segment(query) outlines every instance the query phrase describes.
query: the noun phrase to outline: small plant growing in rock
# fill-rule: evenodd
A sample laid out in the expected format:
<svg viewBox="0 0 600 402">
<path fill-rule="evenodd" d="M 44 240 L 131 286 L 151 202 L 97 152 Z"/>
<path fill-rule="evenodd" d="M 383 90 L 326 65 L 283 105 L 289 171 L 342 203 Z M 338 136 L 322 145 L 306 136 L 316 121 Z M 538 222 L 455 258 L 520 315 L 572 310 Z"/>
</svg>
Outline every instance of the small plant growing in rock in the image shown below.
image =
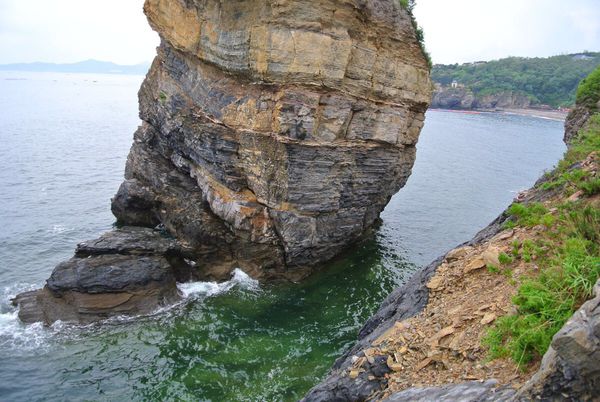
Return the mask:
<svg viewBox="0 0 600 402">
<path fill-rule="evenodd" d="M 553 217 L 550 213 L 543 215 L 540 219 L 540 224 L 541 224 L 547 228 L 551 228 L 555 221 L 554 215 Z"/>
<path fill-rule="evenodd" d="M 513 240 L 511 244 L 512 248 L 511 252 L 514 258 L 515 258 L 519 257 L 519 253 L 521 245 L 520 241 L 518 240 Z"/>
<path fill-rule="evenodd" d="M 521 204 L 523 203 L 513 203 L 509 208 L 507 212 L 513 218 L 505 223 L 505 227 L 514 227 L 517 225 L 527 227 L 532 227 L 540 224 L 543 216 L 549 213 L 542 203 Z"/>
<path fill-rule="evenodd" d="M 592 196 L 600 193 L 600 178 L 596 178 L 591 180 L 582 182 L 578 185 L 579 189 L 583 191 L 584 195 L 589 196 L 587 197 Z"/>
<path fill-rule="evenodd" d="M 498 256 L 498 262 L 499 260 L 500 264 L 505 265 L 511 264 L 513 262 L 513 258 L 504 252 L 501 252 Z"/>
<path fill-rule="evenodd" d="M 500 273 L 500 268 L 495 265 L 491 264 L 487 264 L 486 269 L 487 267 L 488 272 L 493 273 L 495 274 Z"/>
</svg>

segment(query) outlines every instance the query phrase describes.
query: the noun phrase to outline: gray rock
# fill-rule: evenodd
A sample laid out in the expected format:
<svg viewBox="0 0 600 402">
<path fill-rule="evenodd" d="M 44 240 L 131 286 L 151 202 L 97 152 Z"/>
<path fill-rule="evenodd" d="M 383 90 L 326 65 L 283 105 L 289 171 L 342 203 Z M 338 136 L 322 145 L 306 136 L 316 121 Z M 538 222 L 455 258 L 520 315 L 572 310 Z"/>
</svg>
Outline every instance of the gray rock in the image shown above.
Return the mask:
<svg viewBox="0 0 600 402">
<path fill-rule="evenodd" d="M 581 105 L 576 105 L 569 113 L 565 121 L 565 130 L 563 139 L 566 144 L 570 144 L 577 135 L 580 130 L 584 128 L 591 115 L 591 111 L 587 106 Z"/>
<path fill-rule="evenodd" d="M 194 268 L 185 262 L 185 250 L 174 240 L 152 229 L 135 227 L 124 227 L 104 234 L 98 239 L 85 242 L 78 245 L 75 257 L 58 265 L 54 270 L 43 289 L 19 294 L 12 303 L 19 306 L 19 316 L 22 321 L 28 323 L 40 321 L 50 324 L 57 320 L 86 323 L 121 314 L 135 315 L 149 313 L 166 304 L 175 302 L 180 298 L 176 285 L 176 279 L 182 281 L 197 278 Z"/>
<path fill-rule="evenodd" d="M 106 233 L 101 236 L 97 239 L 86 241 L 78 244 L 75 253 L 76 257 L 81 258 L 87 257 L 93 255 L 113 254 L 130 255 L 165 255 L 170 252 L 173 253 L 179 253 L 181 248 L 175 240 L 166 236 L 159 231 L 147 228 L 126 226 Z"/>
<path fill-rule="evenodd" d="M 92 294 L 99 293 L 109 293 L 142 288 L 152 282 L 166 286 L 175 284 L 175 277 L 170 265 L 164 257 L 119 255 L 99 255 L 87 258 L 73 258 L 60 264 L 55 268 L 47 282 L 47 288 L 55 294 L 61 294 L 67 291 L 73 291 Z"/>
<path fill-rule="evenodd" d="M 507 401 L 511 399 L 515 392 L 513 389 L 506 387 L 497 388 L 497 381 L 491 380 L 483 382 L 473 381 L 436 387 L 410 388 L 394 394 L 383 400 L 383 402 L 429 402 L 433 401 L 444 402 L 494 402 Z"/>
</svg>

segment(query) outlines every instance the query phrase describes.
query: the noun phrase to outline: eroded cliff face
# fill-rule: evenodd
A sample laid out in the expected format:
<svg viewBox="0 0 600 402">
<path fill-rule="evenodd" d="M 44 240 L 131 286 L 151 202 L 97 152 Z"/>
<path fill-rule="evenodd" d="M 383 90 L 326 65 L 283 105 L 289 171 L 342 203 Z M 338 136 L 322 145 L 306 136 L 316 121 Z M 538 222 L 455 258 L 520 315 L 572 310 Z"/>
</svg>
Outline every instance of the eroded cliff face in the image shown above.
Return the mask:
<svg viewBox="0 0 600 402">
<path fill-rule="evenodd" d="M 164 224 L 169 233 L 194 248 L 210 245 L 217 249 L 222 262 L 231 268 L 237 264 L 260 278 L 269 270 L 287 271 L 328 260 L 371 226 L 392 195 L 405 184 L 414 161 L 415 148 L 430 95 L 428 69 L 407 13 L 392 1 L 211 1 L 147 0 L 144 9 L 151 24 L 161 37 L 161 47 L 140 93 L 140 114 L 144 124 L 139 130 L 127 164 L 126 179 L 113 202 L 113 212 L 122 223 L 137 225 Z M 173 181 L 169 175 L 171 171 L 183 177 Z"/>
<path fill-rule="evenodd" d="M 82 247 L 88 251 L 58 266 L 44 290 L 17 297 L 24 321 L 53 321 L 65 316 L 85 322 L 117 313 L 138 313 L 177 296 L 175 282 L 188 278 L 225 279 L 238 266 L 255 278 L 302 277 L 314 266 L 335 256 L 372 226 L 391 197 L 407 182 L 414 161 L 416 144 L 431 94 L 428 66 L 409 15 L 396 0 L 225 0 L 147 0 L 143 9 L 162 40 L 157 56 L 139 92 L 141 125 L 136 131 L 122 184 L 112 202 L 112 211 L 124 228 L 88 244 L 102 243 L 102 247 Z"/>
<path fill-rule="evenodd" d="M 471 89 L 463 87 L 454 88 L 450 87 L 442 87 L 438 85 L 433 93 L 431 104 L 431 108 L 454 109 L 482 109 L 486 110 L 493 109 L 521 109 L 533 106 L 531 99 L 524 95 L 513 91 L 502 91 L 497 93 L 486 95 L 475 95 Z"/>
</svg>

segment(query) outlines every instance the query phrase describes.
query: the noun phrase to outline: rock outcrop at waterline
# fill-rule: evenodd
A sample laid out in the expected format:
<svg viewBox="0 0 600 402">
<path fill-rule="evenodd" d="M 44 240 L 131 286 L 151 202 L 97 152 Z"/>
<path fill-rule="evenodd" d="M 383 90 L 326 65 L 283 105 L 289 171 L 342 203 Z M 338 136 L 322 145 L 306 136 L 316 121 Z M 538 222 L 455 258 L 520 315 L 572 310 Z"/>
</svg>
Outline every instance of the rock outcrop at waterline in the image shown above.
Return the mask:
<svg viewBox="0 0 600 402">
<path fill-rule="evenodd" d="M 533 107 L 532 100 L 527 96 L 514 91 L 500 91 L 496 93 L 481 95 L 475 94 L 470 88 L 460 87 L 455 88 L 447 86 L 446 87 L 436 84 L 431 103 L 432 108 L 472 110 L 479 109 L 485 110 L 500 109 L 520 109 Z"/>
<path fill-rule="evenodd" d="M 430 98 L 431 87 L 427 62 L 416 36 L 411 15 L 395 0 L 283 0 L 275 1 L 147 0 L 143 9 L 162 40 L 157 55 L 139 93 L 141 125 L 135 135 L 122 184 L 112 202 L 112 211 L 122 225 L 149 228 L 159 226 L 185 250 L 185 259 L 175 250 L 168 259 L 161 253 L 151 253 L 147 272 L 175 269 L 171 260 L 177 255 L 180 272 L 190 272 L 199 277 L 224 280 L 236 266 L 257 278 L 305 276 L 306 268 L 328 260 L 361 236 L 375 221 L 393 194 L 405 184 L 414 162 L 416 144 Z M 34 311 L 54 303 L 54 297 L 70 305 L 70 294 L 84 295 L 99 294 L 71 279 L 72 273 L 110 277 L 108 266 L 124 270 L 131 263 L 141 268 L 139 258 L 111 252 L 92 255 L 93 264 L 74 258 L 67 269 L 59 265 L 43 291 L 18 300 L 22 310 Z M 140 282 L 138 290 L 166 282 L 171 290 L 175 279 L 166 275 Z M 102 294 L 122 294 L 115 285 Z M 32 317 L 39 319 L 38 313 L 23 313 L 21 318 Z M 46 314 L 46 322 L 60 318 Z"/>
</svg>

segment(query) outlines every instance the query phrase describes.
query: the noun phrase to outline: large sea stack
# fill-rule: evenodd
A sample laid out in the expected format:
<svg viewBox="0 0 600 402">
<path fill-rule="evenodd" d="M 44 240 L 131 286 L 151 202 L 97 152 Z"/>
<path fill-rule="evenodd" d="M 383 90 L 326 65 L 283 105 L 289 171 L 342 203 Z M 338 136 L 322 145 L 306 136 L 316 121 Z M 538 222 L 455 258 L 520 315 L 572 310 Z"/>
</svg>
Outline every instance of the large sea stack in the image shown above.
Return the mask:
<svg viewBox="0 0 600 402">
<path fill-rule="evenodd" d="M 407 181 L 414 161 L 416 144 L 431 95 L 428 63 L 418 40 L 410 12 L 394 0 L 147 0 L 143 9 L 162 40 L 157 55 L 139 93 L 141 125 L 136 131 L 122 184 L 112 202 L 112 210 L 120 224 L 126 227 L 79 246 L 75 258 L 57 266 L 44 289 L 17 297 L 23 321 L 53 321 L 65 315 L 69 319 L 88 321 L 115 314 L 146 312 L 178 296 L 174 283 L 191 277 L 223 280 L 238 266 L 255 278 L 302 277 L 314 266 L 335 256 L 372 226 L 389 200 Z"/>
</svg>

